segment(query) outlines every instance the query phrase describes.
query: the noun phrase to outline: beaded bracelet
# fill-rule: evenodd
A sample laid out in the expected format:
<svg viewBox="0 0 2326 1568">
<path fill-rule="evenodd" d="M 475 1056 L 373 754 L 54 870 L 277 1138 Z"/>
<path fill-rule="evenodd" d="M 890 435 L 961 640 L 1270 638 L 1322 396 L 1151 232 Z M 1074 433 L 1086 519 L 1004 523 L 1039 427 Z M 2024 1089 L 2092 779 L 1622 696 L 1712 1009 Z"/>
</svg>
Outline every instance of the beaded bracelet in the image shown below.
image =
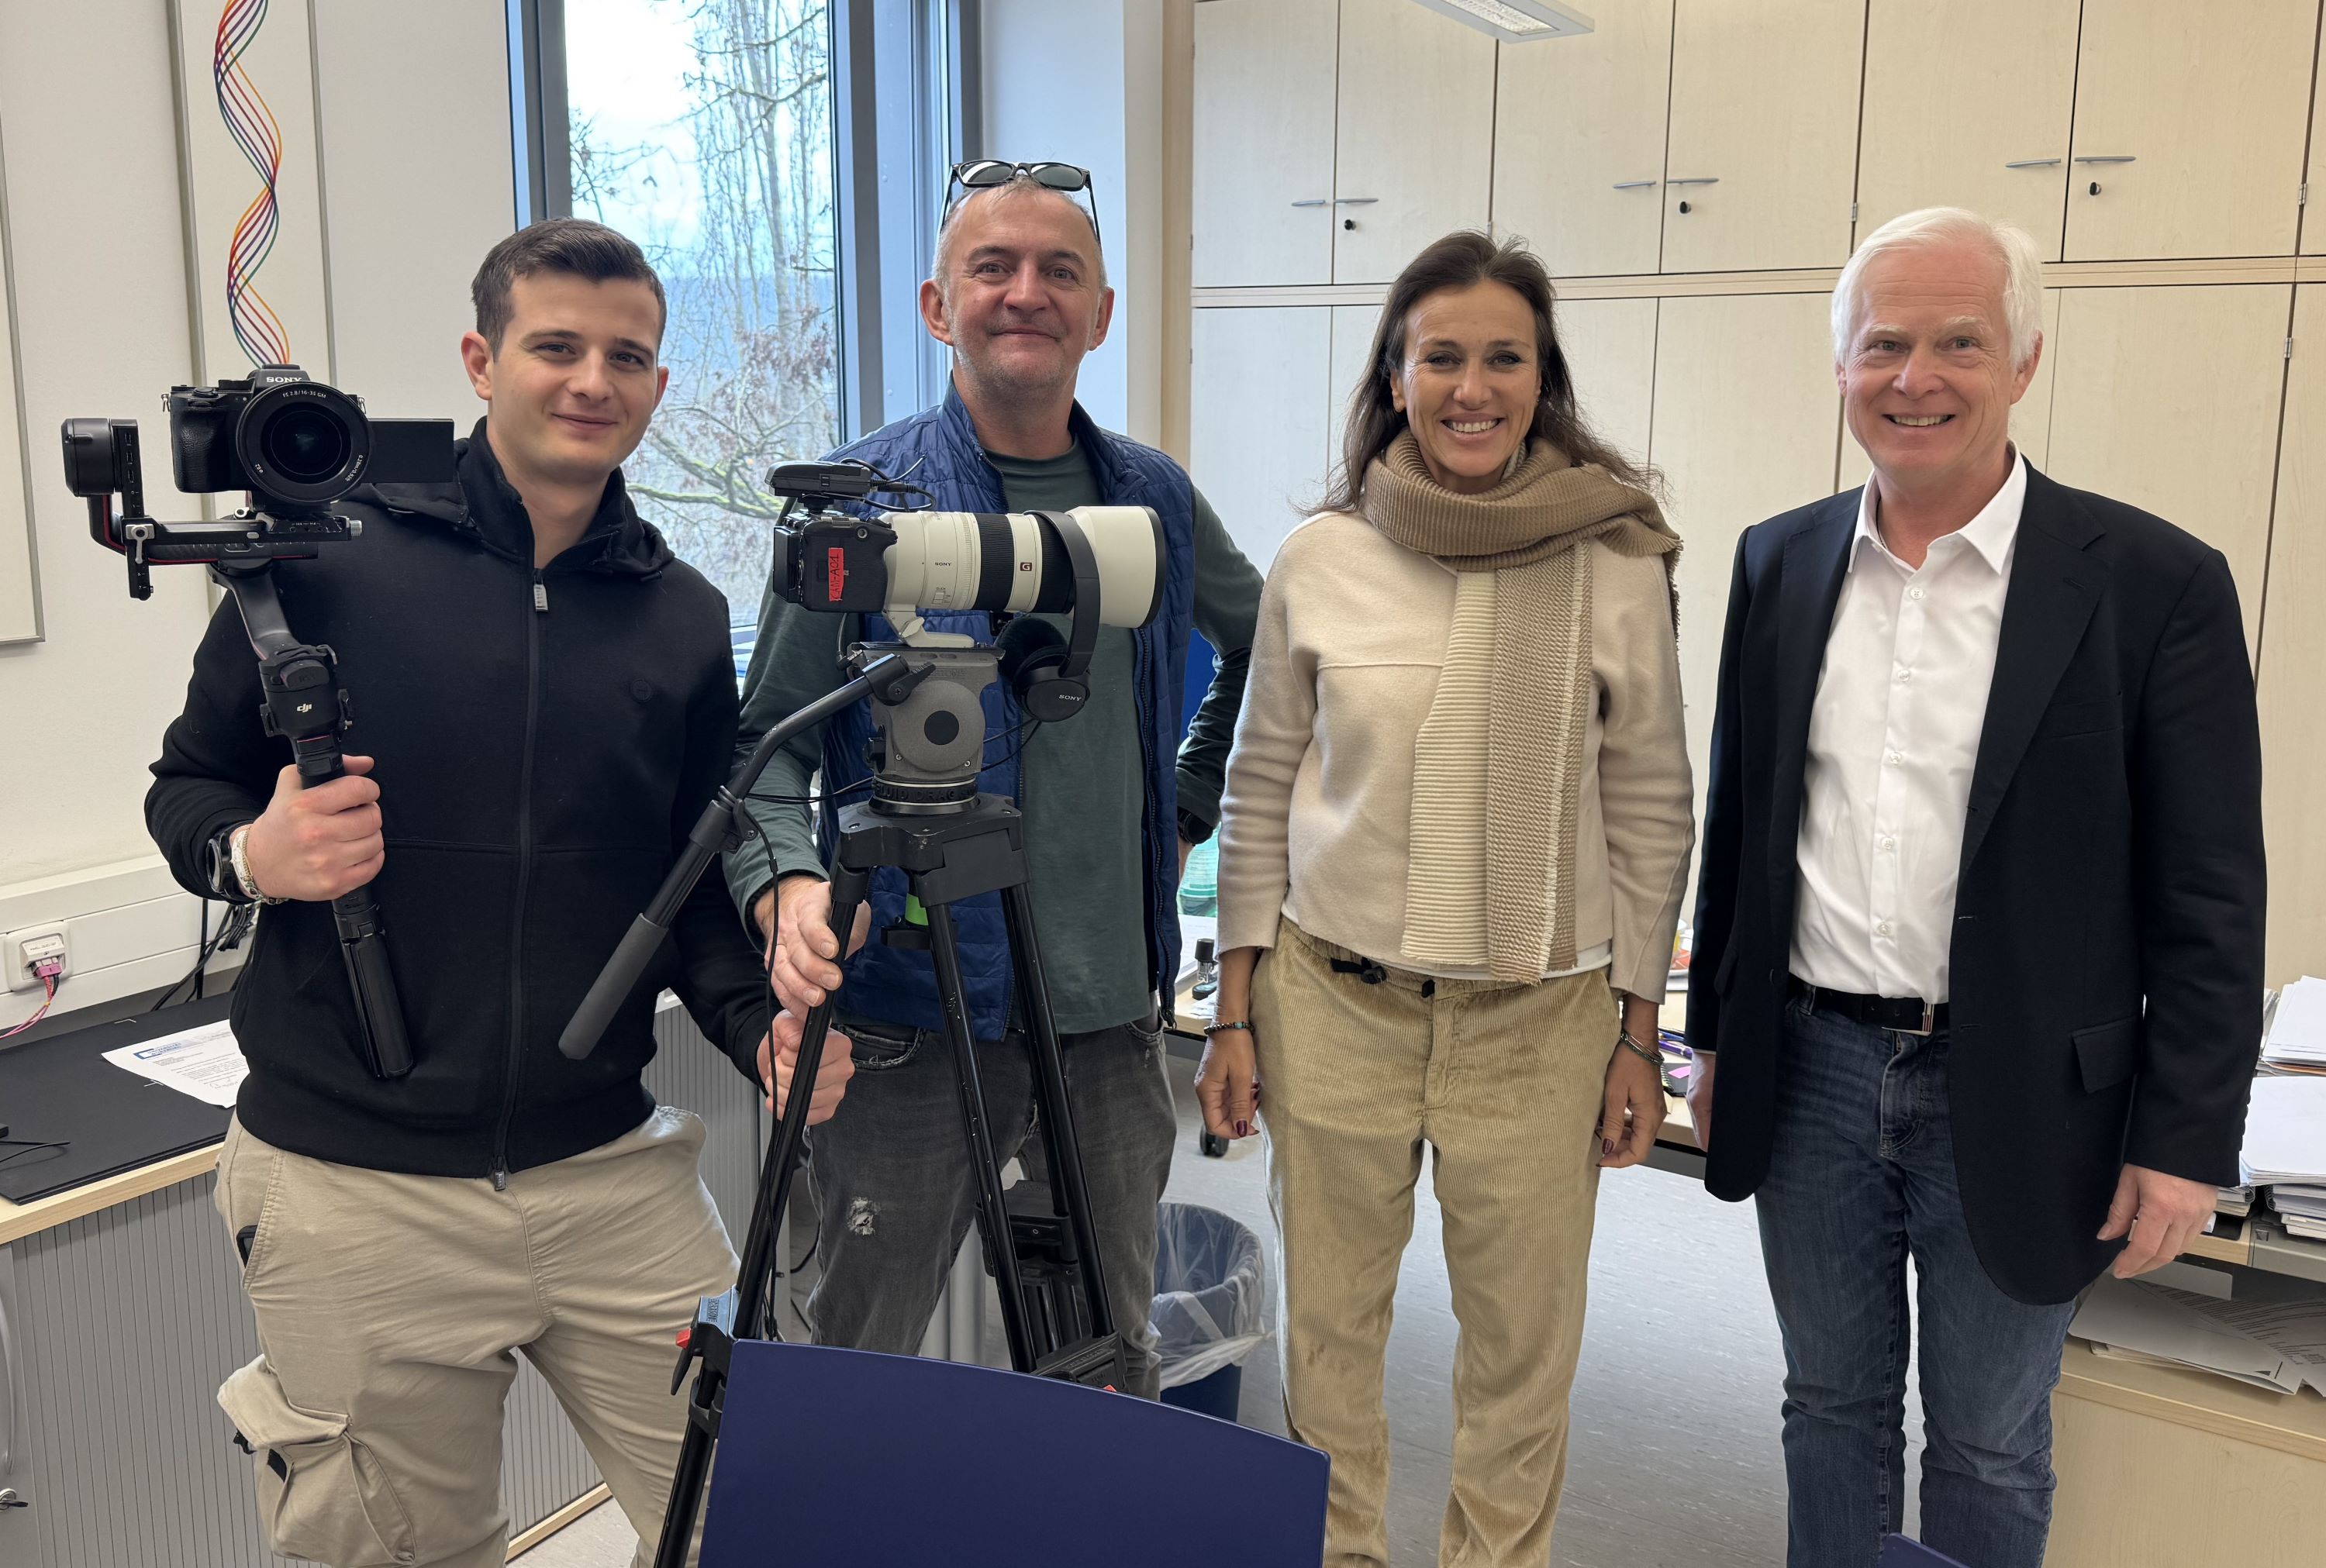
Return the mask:
<svg viewBox="0 0 2326 1568">
<path fill-rule="evenodd" d="M 1206 1037 L 1217 1033 L 1234 1030 L 1251 1031 L 1251 1025 L 1248 1021 L 1237 1021 L 1233 1022 L 1215 1022 L 1206 1025 L 1203 1031 Z"/>
</svg>

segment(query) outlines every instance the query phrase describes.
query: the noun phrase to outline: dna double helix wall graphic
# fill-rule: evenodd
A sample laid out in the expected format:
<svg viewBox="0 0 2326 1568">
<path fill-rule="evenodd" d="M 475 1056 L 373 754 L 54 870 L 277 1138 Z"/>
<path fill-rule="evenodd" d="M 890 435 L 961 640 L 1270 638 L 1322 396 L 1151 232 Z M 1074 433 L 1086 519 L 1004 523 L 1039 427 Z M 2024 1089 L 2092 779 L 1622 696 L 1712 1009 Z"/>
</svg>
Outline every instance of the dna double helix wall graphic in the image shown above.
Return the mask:
<svg viewBox="0 0 2326 1568">
<path fill-rule="evenodd" d="M 277 189 L 283 163 L 283 135 L 274 116 L 240 61 L 265 23 L 270 0 L 228 0 L 220 14 L 212 56 L 212 74 L 218 107 L 228 134 L 259 177 L 262 187 L 237 219 L 230 238 L 225 278 L 230 320 L 236 339 L 253 365 L 292 364 L 287 331 L 274 311 L 256 290 L 255 279 L 273 251 L 280 226 Z"/>
</svg>

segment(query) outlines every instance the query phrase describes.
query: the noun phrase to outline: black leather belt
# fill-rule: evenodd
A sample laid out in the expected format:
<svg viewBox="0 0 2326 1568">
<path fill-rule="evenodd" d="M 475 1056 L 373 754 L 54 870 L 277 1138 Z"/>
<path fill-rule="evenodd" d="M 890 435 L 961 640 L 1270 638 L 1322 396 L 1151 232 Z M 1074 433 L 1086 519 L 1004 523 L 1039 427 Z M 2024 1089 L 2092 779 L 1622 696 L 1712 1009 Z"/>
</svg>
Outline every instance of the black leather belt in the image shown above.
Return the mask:
<svg viewBox="0 0 2326 1568">
<path fill-rule="evenodd" d="M 1947 1004 L 1931 1005 L 1918 997 L 1885 997 L 1842 992 L 1814 986 L 1790 976 L 1790 994 L 1805 998 L 1813 1008 L 1833 1012 L 1865 1025 L 1897 1033 L 1926 1036 L 1948 1027 L 1949 1008 Z"/>
</svg>

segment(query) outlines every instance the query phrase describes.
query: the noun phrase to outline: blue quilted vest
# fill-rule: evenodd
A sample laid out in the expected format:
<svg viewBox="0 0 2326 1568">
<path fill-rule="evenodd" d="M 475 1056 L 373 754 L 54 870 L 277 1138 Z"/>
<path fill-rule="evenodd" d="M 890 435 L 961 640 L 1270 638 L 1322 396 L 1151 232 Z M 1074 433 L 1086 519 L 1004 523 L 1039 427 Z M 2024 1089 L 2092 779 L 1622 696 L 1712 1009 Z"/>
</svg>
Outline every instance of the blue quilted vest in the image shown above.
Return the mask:
<svg viewBox="0 0 2326 1568">
<path fill-rule="evenodd" d="M 1178 960 L 1176 767 L 1182 687 L 1194 607 L 1193 490 L 1187 474 L 1165 454 L 1098 427 L 1076 404 L 1070 413 L 1071 432 L 1089 456 L 1103 503 L 1151 507 L 1162 520 L 1168 548 L 1164 606 L 1155 621 L 1135 632 L 1135 691 L 1146 783 L 1144 840 L 1150 984 L 1168 1000 Z M 951 389 L 942 405 L 883 428 L 832 455 L 859 460 L 928 490 L 937 509 L 994 513 L 1005 510 L 1001 478 L 986 459 L 965 407 Z M 843 1012 L 898 1025 L 943 1028 L 933 969 L 926 953 L 886 946 L 879 934 L 906 915 L 906 879 L 899 871 L 877 870 L 871 882 L 872 936 L 848 966 L 839 1002 Z M 1001 1038 L 1013 1008 L 1013 985 L 1000 896 L 990 894 L 954 905 L 972 1029 L 981 1041 Z M 998 681 L 982 693 L 988 738 L 981 790 L 1016 800 L 1020 792 L 1020 763 L 1010 755 L 1022 717 L 1013 694 Z M 870 775 L 865 752 L 873 734 L 870 704 L 860 704 L 828 723 L 822 760 L 826 798 Z M 980 611 L 926 617 L 927 628 L 992 642 L 991 617 Z M 896 631 L 882 616 L 864 617 L 863 640 L 893 641 Z M 827 856 L 836 830 L 836 813 L 826 805 L 820 822 Z"/>
</svg>

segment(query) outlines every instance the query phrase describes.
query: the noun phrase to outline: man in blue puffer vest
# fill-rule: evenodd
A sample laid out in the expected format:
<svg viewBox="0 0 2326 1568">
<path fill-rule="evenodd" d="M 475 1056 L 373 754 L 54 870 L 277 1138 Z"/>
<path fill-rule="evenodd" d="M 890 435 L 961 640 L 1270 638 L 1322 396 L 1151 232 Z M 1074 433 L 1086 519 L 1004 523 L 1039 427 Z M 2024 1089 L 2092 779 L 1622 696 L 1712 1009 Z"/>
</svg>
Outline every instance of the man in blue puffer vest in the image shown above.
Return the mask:
<svg viewBox="0 0 2326 1568">
<path fill-rule="evenodd" d="M 889 426 L 838 452 L 926 488 L 938 508 L 991 513 L 1110 504 L 1151 506 L 1163 522 L 1169 554 L 1162 612 L 1147 628 L 1103 631 L 1091 664 L 1085 710 L 1021 738 L 1022 715 L 1002 682 L 988 687 L 985 791 L 1015 799 L 1025 814 L 1028 881 L 1113 1313 L 1130 1353 L 1131 1392 L 1158 1392 L 1149 1319 L 1157 1222 L 1177 1127 L 1158 1035 L 1179 962 L 1176 888 L 1187 849 L 1212 833 L 1255 623 L 1261 580 L 1172 459 L 1093 423 L 1074 399 L 1080 360 L 1104 339 L 1112 307 L 1093 220 L 1074 199 L 1019 169 L 1003 183 L 977 187 L 947 214 L 920 306 L 929 332 L 954 350 L 953 389 L 942 405 Z M 858 1073 L 843 1107 L 809 1142 L 822 1274 L 807 1309 L 820 1343 L 914 1353 L 974 1213 L 973 1179 L 927 957 L 864 938 L 907 918 L 902 875 L 879 872 L 843 967 L 818 843 L 805 808 L 761 801 L 749 807 L 763 833 L 728 858 L 729 885 L 771 952 L 777 995 L 795 1019 L 836 988 L 841 1018 L 832 1049 L 851 1049 Z M 957 905 L 967 997 L 998 1149 L 1042 1178 L 1030 1062 L 1019 1029 L 998 896 Z M 881 617 L 835 617 L 800 609 L 769 591 L 745 686 L 739 746 L 746 753 L 777 721 L 842 684 L 844 647 L 896 635 Z M 817 774 L 826 797 L 868 776 L 869 709 L 861 705 L 779 752 L 758 793 L 805 798 Z M 1182 746 L 1180 697 L 1191 625 L 1222 654 L 1214 683 Z M 993 640 L 989 616 L 931 615 L 929 628 Z"/>
</svg>

